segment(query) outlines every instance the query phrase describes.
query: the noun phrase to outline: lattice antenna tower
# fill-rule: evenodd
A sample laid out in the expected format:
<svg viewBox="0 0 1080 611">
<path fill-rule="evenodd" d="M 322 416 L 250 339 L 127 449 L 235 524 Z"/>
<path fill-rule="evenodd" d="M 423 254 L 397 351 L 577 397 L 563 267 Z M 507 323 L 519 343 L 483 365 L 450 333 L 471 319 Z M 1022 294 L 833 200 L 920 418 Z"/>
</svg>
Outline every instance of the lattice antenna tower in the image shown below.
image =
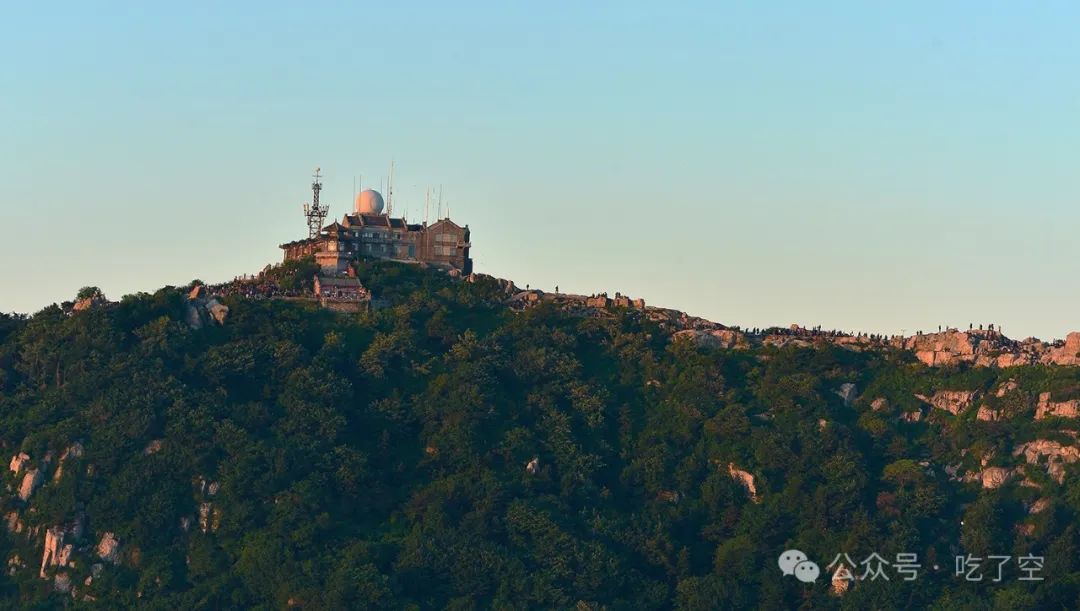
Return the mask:
<svg viewBox="0 0 1080 611">
<path fill-rule="evenodd" d="M 313 174 L 313 181 L 312 185 L 313 199 L 311 204 L 304 204 L 304 211 L 307 221 L 309 232 L 309 239 L 318 238 L 328 213 L 328 205 L 320 205 L 319 197 L 322 186 L 320 168 L 316 167 Z"/>
</svg>

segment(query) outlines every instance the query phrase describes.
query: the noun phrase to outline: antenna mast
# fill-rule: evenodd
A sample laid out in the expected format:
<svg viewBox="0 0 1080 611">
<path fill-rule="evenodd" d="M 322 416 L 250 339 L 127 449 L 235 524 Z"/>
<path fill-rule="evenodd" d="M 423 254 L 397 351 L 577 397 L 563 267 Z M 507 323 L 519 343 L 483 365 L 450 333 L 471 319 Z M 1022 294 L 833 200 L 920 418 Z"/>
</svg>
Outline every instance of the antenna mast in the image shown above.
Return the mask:
<svg viewBox="0 0 1080 611">
<path fill-rule="evenodd" d="M 313 181 L 312 185 L 313 199 L 311 205 L 305 204 L 304 209 L 309 231 L 309 240 L 318 237 L 328 212 L 328 205 L 320 205 L 319 197 L 322 186 L 320 168 L 316 167 L 313 174 Z"/>
<path fill-rule="evenodd" d="M 389 176 L 387 188 L 387 198 L 386 202 L 387 206 L 387 215 L 392 217 L 393 185 L 394 165 L 394 161 L 391 160 Z"/>
</svg>

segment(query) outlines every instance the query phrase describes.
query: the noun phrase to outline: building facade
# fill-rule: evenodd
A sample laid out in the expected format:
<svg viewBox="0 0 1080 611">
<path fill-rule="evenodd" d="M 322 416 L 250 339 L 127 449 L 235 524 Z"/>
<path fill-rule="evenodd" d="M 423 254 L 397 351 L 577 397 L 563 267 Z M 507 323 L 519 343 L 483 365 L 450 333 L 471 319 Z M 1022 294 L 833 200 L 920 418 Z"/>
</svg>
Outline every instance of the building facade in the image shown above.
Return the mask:
<svg viewBox="0 0 1080 611">
<path fill-rule="evenodd" d="M 446 269 L 456 270 L 465 275 L 472 273 L 470 233 L 468 226 L 462 227 L 448 218 L 440 219 L 434 223 L 410 224 L 403 218 L 396 218 L 384 213 L 382 196 L 374 190 L 365 190 L 356 197 L 354 212 L 323 228 L 317 237 L 281 244 L 285 261 L 313 256 L 325 272 L 343 272 L 352 259 L 363 257 L 385 259 L 413 263 L 424 263 Z"/>
</svg>

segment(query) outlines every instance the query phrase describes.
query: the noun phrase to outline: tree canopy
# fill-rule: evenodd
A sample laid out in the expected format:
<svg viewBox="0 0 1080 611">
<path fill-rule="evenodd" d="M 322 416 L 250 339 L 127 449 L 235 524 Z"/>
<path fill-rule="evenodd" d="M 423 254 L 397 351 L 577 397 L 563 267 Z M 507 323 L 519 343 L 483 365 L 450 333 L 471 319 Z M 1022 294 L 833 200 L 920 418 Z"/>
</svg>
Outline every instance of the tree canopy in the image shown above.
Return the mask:
<svg viewBox="0 0 1080 611">
<path fill-rule="evenodd" d="M 1080 395 L 1080 372 L 1073 368 L 928 369 L 903 352 L 811 348 L 705 349 L 681 340 L 631 309 L 603 318 L 575 317 L 546 304 L 515 313 L 503 307 L 495 284 L 461 282 L 412 266 L 365 262 L 358 275 L 387 305 L 362 314 L 338 314 L 301 301 L 227 299 L 228 321 L 194 330 L 186 324 L 184 290 L 174 288 L 126 297 L 116 304 L 72 313 L 53 306 L 28 317 L 0 316 L 0 448 L 29 457 L 20 473 L 7 472 L 3 511 L 20 523 L 0 540 L 9 571 L 0 572 L 0 596 L 9 606 L 42 608 L 60 602 L 160 608 L 789 608 L 1006 608 L 1075 607 L 1080 599 L 1076 519 L 1080 497 L 1074 465 L 1065 464 L 1062 484 L 1014 450 L 1027 441 L 1052 438 L 1072 444 L 1073 420 L 1034 420 L 1032 403 L 1041 391 L 1063 401 Z M 858 561 L 875 552 L 890 560 L 910 551 L 922 566 L 918 580 L 857 580 L 843 597 L 830 594 L 825 565 L 842 552 Z M 959 555 L 1045 556 L 1044 581 L 1020 581 L 1014 560 L 1003 581 L 973 583 L 954 575 L 954 558 Z M 971 390 L 1011 417 L 993 422 L 931 408 L 914 396 L 942 389 Z M 77 523 L 66 539 L 77 562 L 38 577 L 45 530 Z M 820 563 L 824 576 L 812 585 L 781 575 L 776 557 L 794 547 Z M 1015 474 L 1003 486 L 984 489 L 971 475 L 996 466 Z M 115 564 L 101 560 L 95 548 L 105 532 L 116 534 L 120 551 Z M 30 467 L 48 474 L 26 503 L 16 493 Z M 56 592 L 53 573 L 70 574 L 76 596 Z M 859 397 L 847 404 L 837 392 L 844 383 L 855 383 Z M 281 278 L 299 282 L 311 271 L 299 265 Z M 1009 379 L 1018 383 L 1012 395 L 994 394 Z"/>
</svg>

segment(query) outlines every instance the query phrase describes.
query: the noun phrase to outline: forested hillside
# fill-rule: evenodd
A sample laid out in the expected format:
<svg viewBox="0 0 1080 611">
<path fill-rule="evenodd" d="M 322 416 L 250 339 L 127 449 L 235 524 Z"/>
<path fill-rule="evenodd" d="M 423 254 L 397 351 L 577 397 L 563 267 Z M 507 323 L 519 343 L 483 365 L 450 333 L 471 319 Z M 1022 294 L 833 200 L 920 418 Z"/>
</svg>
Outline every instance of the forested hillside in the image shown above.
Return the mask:
<svg viewBox="0 0 1080 611">
<path fill-rule="evenodd" d="M 1043 408 L 1080 398 L 1080 367 L 926 368 L 908 352 L 813 348 L 706 349 L 672 336 L 630 309 L 608 318 L 577 317 L 547 305 L 512 313 L 493 282 L 457 282 L 434 272 L 386 263 L 361 266 L 361 279 L 388 307 L 361 314 L 334 314 L 312 303 L 227 297 L 228 319 L 196 330 L 187 323 L 187 287 L 171 287 L 78 311 L 56 305 L 28 317 L 0 316 L 0 449 L 11 464 L 3 476 L 0 603 L 12 608 L 422 608 L 701 609 L 724 608 L 1075 608 L 1080 602 L 1080 554 L 1075 518 L 1080 506 L 1074 419 Z M 898 553 L 915 553 L 922 568 L 913 582 L 886 566 L 887 578 L 854 580 L 843 595 L 834 592 L 824 567 L 842 552 L 858 563 L 874 552 L 893 564 Z M 804 551 L 824 572 L 813 585 L 781 574 L 776 558 L 789 547 Z M 956 555 L 1012 557 L 997 583 L 998 561 L 984 560 L 980 583 L 954 575 Z M 1045 557 L 1038 581 L 1021 581 L 1020 556 Z"/>
</svg>

